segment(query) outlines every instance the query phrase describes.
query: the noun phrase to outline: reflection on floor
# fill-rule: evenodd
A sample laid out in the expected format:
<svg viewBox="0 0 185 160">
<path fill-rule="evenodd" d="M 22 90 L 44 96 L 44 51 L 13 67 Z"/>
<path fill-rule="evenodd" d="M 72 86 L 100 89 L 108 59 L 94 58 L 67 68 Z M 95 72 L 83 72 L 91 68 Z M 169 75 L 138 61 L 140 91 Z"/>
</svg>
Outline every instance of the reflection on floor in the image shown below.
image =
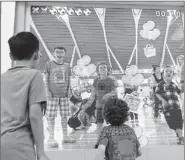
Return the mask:
<svg viewBox="0 0 185 160">
<path fill-rule="evenodd" d="M 149 139 L 149 143 L 146 147 L 151 147 L 165 145 L 177 145 L 177 139 L 175 133 L 168 127 L 164 118 L 162 114 L 160 121 L 156 122 L 154 122 L 152 111 L 152 107 L 142 107 L 140 108 L 139 117 L 139 125 L 143 130 L 143 135 L 144 135 Z M 76 139 L 76 143 L 72 144 L 62 144 L 62 131 L 60 122 L 60 118 L 59 115 L 56 119 L 55 135 L 55 139 L 59 142 L 60 145 L 58 149 L 57 148 L 53 149 L 49 148 L 45 144 L 46 150 L 52 150 L 73 149 L 91 149 L 93 148 L 98 136 L 99 131 L 97 130 L 96 129 L 96 124 L 92 124 L 88 129 L 75 131 L 73 129 L 69 128 L 68 129 L 68 134 L 74 139 Z M 46 121 L 44 118 L 45 132 L 45 142 L 47 141 L 48 135 L 47 128 L 46 130 L 47 125 Z M 133 122 L 129 121 L 127 123 L 128 125 L 133 126 Z M 139 142 L 142 143 L 142 142 L 143 141 Z"/>
</svg>

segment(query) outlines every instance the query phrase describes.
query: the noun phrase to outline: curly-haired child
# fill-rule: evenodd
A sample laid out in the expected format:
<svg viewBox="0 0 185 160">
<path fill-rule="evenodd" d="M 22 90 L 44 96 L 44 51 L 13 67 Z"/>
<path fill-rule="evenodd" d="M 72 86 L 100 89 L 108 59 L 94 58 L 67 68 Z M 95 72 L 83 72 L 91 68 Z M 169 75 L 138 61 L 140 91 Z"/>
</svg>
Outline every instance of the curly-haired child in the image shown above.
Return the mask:
<svg viewBox="0 0 185 160">
<path fill-rule="evenodd" d="M 104 116 L 105 120 L 109 125 L 104 127 L 101 132 L 99 136 L 98 140 L 95 146 L 96 149 L 98 149 L 97 154 L 95 158 L 96 160 L 101 159 L 105 156 L 105 160 L 115 160 L 113 159 L 119 160 L 123 160 L 125 159 L 130 160 L 134 160 L 141 155 L 141 152 L 139 148 L 140 144 L 135 133 L 134 129 L 124 124 L 128 119 L 129 113 L 129 108 L 126 102 L 117 98 L 117 96 L 110 96 L 105 103 L 104 110 Z"/>
</svg>

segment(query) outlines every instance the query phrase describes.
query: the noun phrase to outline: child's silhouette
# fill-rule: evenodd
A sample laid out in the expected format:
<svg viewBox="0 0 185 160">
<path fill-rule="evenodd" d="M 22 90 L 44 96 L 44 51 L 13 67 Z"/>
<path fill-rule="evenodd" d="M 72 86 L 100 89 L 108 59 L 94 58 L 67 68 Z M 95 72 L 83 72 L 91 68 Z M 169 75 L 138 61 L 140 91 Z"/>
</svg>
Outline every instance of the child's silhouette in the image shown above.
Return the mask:
<svg viewBox="0 0 185 160">
<path fill-rule="evenodd" d="M 18 160 L 26 160 L 24 159 L 35 160 L 37 156 L 37 160 L 48 160 L 48 159 L 44 151 L 44 142 L 42 113 L 41 109 L 46 107 L 46 99 L 45 90 L 42 73 L 35 69 L 38 62 L 40 56 L 39 47 L 39 42 L 36 36 L 29 32 L 21 32 L 9 38 L 10 56 L 14 62 L 14 66 L 1 75 L 1 88 L 2 92 L 1 97 L 1 143 L 1 158 L 5 160 L 15 159 Z"/>
</svg>

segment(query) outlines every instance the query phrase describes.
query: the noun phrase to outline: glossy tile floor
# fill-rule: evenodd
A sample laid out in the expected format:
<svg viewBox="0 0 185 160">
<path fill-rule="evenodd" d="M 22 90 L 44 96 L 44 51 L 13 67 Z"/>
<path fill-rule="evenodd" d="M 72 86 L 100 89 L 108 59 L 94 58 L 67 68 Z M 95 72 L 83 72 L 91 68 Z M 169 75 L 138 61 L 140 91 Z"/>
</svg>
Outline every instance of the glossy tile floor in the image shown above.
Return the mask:
<svg viewBox="0 0 185 160">
<path fill-rule="evenodd" d="M 139 114 L 139 125 L 143 130 L 143 131 L 142 135 L 146 136 L 148 138 L 149 142 L 147 146 L 148 147 L 162 146 L 167 145 L 167 146 L 172 145 L 177 145 L 177 139 L 175 134 L 173 130 L 169 129 L 163 116 L 162 114 L 159 122 L 154 122 L 153 115 L 153 111 L 152 107 L 148 106 L 147 107 L 143 107 L 143 105 L 140 105 Z M 62 144 L 62 131 L 60 123 L 60 119 L 59 115 L 56 119 L 55 134 L 55 138 L 59 143 L 59 148 L 53 148 L 55 149 L 48 148 L 46 143 L 48 138 L 47 125 L 45 118 L 44 117 L 45 133 L 45 144 L 46 150 L 53 150 L 74 149 L 92 149 L 94 145 L 96 142 L 98 136 L 99 130 L 96 130 L 96 124 L 92 124 L 88 129 L 75 131 L 73 129 L 69 128 L 68 129 L 68 133 L 72 138 L 76 140 L 76 143 L 72 144 Z M 133 127 L 134 123 L 128 120 L 127 124 Z M 145 143 L 144 142 L 141 138 L 140 141 L 141 145 Z"/>
</svg>

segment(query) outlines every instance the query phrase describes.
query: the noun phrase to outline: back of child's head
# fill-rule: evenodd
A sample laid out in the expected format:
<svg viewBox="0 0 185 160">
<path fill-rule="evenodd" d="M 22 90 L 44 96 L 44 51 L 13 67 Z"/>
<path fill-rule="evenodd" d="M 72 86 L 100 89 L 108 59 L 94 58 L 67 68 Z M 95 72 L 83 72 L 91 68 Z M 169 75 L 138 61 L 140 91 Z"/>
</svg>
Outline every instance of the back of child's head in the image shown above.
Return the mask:
<svg viewBox="0 0 185 160">
<path fill-rule="evenodd" d="M 39 42 L 36 36 L 30 32 L 19 32 L 19 33 L 11 37 L 8 41 L 10 50 L 10 54 L 14 61 L 15 60 L 30 60 L 34 53 L 38 51 L 39 49 Z"/>
<path fill-rule="evenodd" d="M 113 126 L 119 126 L 126 122 L 128 119 L 129 111 L 128 113 L 129 109 L 129 108 L 126 102 L 122 100 L 117 98 L 116 96 L 111 96 L 113 97 L 109 97 L 107 101 L 105 102 L 104 111 L 104 116 L 105 120 L 107 123 L 112 125 Z"/>
</svg>

